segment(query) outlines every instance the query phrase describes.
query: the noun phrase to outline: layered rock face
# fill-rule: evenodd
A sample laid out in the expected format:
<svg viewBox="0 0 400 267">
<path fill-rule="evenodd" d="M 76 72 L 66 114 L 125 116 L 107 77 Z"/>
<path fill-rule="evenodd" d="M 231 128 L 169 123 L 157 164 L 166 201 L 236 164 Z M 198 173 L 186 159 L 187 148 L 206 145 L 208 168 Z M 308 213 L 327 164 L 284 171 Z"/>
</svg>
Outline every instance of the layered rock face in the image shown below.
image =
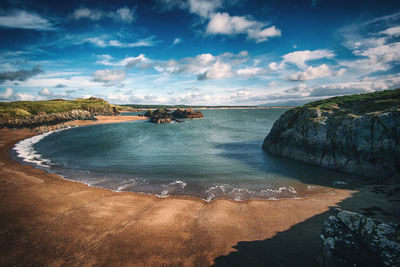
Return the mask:
<svg viewBox="0 0 400 267">
<path fill-rule="evenodd" d="M 47 125 L 53 125 L 75 120 L 96 120 L 94 114 L 88 111 L 84 110 L 72 110 L 72 111 L 56 113 L 35 115 L 19 119 L 10 120 L 5 122 L 0 122 L 0 127 L 17 128 L 21 128 L 26 127 L 30 128 L 35 127 Z"/>
<path fill-rule="evenodd" d="M 158 109 L 154 111 L 147 111 L 144 115 L 144 116 L 149 117 L 149 121 L 155 123 L 169 123 L 173 121 L 176 122 L 182 122 L 182 119 L 186 119 L 203 118 L 203 114 L 199 111 L 194 111 L 191 109 L 179 109 L 178 107 L 178 109 L 172 112 L 168 109 Z"/>
<path fill-rule="evenodd" d="M 332 267 L 359 266 L 400 266 L 400 229 L 398 225 L 385 223 L 379 220 L 356 213 L 344 211 L 335 207 L 325 222 L 321 234 L 322 254 L 319 260 L 319 265 Z"/>
<path fill-rule="evenodd" d="M 354 174 L 358 174 L 370 177 L 400 177 L 400 90 L 389 91 L 360 95 L 340 97 L 314 102 L 285 112 L 274 124 L 263 144 L 263 149 L 269 153 L 302 161 Z"/>
</svg>

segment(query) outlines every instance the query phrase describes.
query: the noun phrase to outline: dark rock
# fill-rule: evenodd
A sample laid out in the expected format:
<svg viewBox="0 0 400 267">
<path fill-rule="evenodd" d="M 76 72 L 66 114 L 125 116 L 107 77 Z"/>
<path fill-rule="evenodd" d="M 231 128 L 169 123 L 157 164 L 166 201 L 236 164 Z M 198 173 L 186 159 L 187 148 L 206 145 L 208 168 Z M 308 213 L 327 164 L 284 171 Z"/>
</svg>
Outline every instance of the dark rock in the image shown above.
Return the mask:
<svg viewBox="0 0 400 267">
<path fill-rule="evenodd" d="M 341 104 L 334 104 L 328 105 L 322 102 L 314 102 L 304 106 L 292 109 L 284 113 L 274 124 L 263 144 L 263 149 L 269 153 L 302 161 L 354 174 L 358 174 L 370 177 L 400 177 L 399 163 L 400 157 L 400 109 L 392 104 L 388 104 L 380 110 L 381 106 L 390 100 L 378 98 L 370 100 L 371 103 L 362 100 L 350 102 L 344 96 L 335 100 Z M 377 108 L 367 112 L 368 105 Z M 355 108 L 356 104 L 360 105 L 365 104 L 362 108 Z M 398 101 L 397 97 L 393 102 Z"/>
<path fill-rule="evenodd" d="M 148 117 L 150 122 L 157 123 L 169 123 L 173 121 L 178 123 L 184 121 L 181 119 L 185 119 L 204 118 L 203 114 L 199 111 L 194 111 L 191 109 L 178 109 L 172 112 L 168 109 L 164 108 L 160 109 L 159 109 L 152 111 L 150 110 L 145 113 L 144 116 Z"/>
<path fill-rule="evenodd" d="M 96 120 L 94 115 L 88 111 L 84 110 L 71 110 L 73 111 L 56 113 L 47 114 L 35 115 L 19 119 L 9 120 L 0 124 L 0 127 L 17 128 L 32 128 L 41 126 L 45 126 L 54 125 L 62 123 L 69 121 L 78 120 Z"/>
<path fill-rule="evenodd" d="M 385 223 L 379 220 L 356 213 L 345 211 L 337 208 L 333 208 L 328 218 L 324 223 L 321 235 L 322 247 L 322 254 L 319 260 L 319 265 L 332 267 L 361 266 L 400 266 L 400 229 L 398 225 Z"/>
</svg>

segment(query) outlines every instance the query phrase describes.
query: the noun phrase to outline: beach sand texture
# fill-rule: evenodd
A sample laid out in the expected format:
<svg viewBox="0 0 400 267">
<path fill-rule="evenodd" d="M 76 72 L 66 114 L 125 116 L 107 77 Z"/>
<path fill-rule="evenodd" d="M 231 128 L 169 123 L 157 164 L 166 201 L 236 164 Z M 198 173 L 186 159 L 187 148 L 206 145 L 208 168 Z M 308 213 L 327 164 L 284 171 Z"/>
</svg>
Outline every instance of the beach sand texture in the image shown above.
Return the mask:
<svg viewBox="0 0 400 267">
<path fill-rule="evenodd" d="M 328 213 L 329 207 L 342 204 L 359 192 L 329 188 L 322 193 L 315 194 L 303 199 L 253 200 L 238 202 L 223 199 L 210 202 L 188 197 L 172 197 L 162 198 L 152 195 L 127 192 L 116 192 L 104 189 L 91 187 L 79 182 L 68 181 L 58 176 L 30 166 L 21 164 L 11 159 L 8 152 L 17 141 L 35 135 L 30 130 L 20 130 L 0 129 L 0 266 L 91 266 L 95 265 L 120 266 L 206 266 L 214 264 L 218 266 L 247 265 L 260 265 L 287 266 L 293 262 L 298 266 L 314 266 L 316 262 L 321 226 Z M 96 122 L 73 122 L 69 124 L 81 125 L 119 122 L 141 118 L 134 116 L 121 116 L 119 117 L 101 117 Z M 357 207 L 357 198 L 347 206 Z M 367 197 L 376 197 L 368 192 Z"/>
</svg>

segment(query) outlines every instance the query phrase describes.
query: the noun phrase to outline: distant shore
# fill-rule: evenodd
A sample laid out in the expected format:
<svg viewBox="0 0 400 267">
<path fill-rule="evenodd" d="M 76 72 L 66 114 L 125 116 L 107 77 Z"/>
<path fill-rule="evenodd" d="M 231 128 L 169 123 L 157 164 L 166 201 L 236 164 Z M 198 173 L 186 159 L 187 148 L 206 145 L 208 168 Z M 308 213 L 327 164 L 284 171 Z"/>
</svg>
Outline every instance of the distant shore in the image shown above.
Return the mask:
<svg viewBox="0 0 400 267">
<path fill-rule="evenodd" d="M 254 264 L 263 264 L 279 262 L 300 266 L 312 266 L 318 253 L 319 237 L 322 222 L 330 207 L 338 205 L 356 208 L 376 202 L 376 196 L 368 190 L 364 192 L 331 188 L 327 188 L 321 193 L 312 194 L 302 199 L 259 200 L 237 201 L 219 199 L 208 203 L 200 199 L 188 197 L 173 197 L 161 198 L 153 195 L 127 192 L 117 192 L 100 188 L 90 187 L 82 183 L 66 180 L 59 176 L 30 166 L 21 164 L 11 159 L 9 152 L 15 143 L 36 134 L 29 130 L 13 130 L 2 128 L 0 132 L 0 231 L 0 264 L 8 266 L 19 265 L 117 265 L 130 264 L 152 266 L 171 265 L 208 266 L 214 263 L 228 265 L 232 259 L 238 264 L 242 259 L 244 264 L 251 259 Z M 100 116 L 97 121 L 74 121 L 67 124 L 78 126 L 129 121 L 147 119 L 139 116 Z M 385 201 L 380 200 L 383 204 L 388 205 Z"/>
</svg>

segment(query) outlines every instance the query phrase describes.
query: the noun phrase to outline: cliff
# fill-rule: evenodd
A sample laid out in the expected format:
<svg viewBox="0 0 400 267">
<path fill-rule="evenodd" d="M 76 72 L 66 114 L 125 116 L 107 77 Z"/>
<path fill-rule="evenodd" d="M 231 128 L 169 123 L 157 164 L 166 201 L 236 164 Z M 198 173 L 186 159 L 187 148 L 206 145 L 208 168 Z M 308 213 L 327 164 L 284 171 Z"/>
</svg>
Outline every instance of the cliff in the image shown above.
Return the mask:
<svg viewBox="0 0 400 267">
<path fill-rule="evenodd" d="M 263 149 L 269 153 L 302 161 L 325 167 L 334 169 L 349 173 L 362 175 L 370 177 L 399 177 L 400 171 L 400 89 L 366 94 L 336 97 L 310 103 L 300 107 L 294 108 L 284 113 L 274 124 L 263 144 Z"/>
<path fill-rule="evenodd" d="M 0 127 L 17 128 L 22 128 L 26 127 L 30 128 L 34 127 L 54 125 L 73 120 L 96 120 L 95 116 L 102 115 L 110 116 L 111 115 L 118 115 L 119 113 L 116 107 L 101 99 L 97 98 L 90 98 L 88 99 L 66 100 L 58 99 L 47 101 L 22 101 L 16 102 L 0 103 Z"/>
</svg>

